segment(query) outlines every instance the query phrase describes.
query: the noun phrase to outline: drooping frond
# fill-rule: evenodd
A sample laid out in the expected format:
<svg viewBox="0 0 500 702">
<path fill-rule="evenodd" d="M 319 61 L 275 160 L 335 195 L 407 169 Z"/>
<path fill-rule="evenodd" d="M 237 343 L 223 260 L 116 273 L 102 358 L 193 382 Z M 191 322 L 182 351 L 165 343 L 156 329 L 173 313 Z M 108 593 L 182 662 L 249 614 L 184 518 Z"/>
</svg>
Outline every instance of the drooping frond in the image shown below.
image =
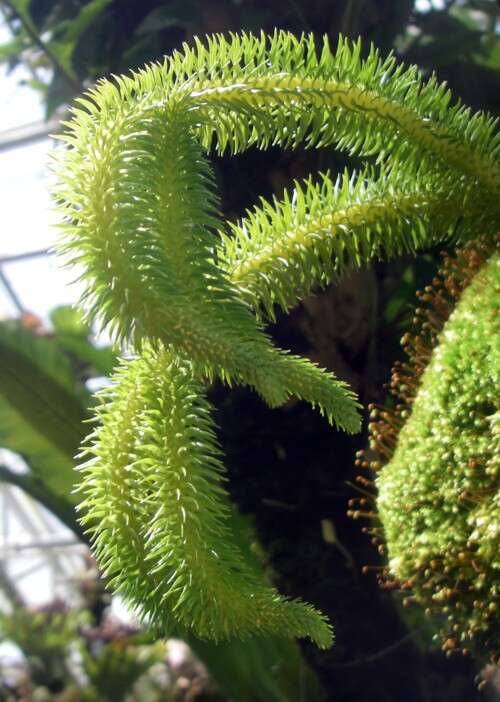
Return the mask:
<svg viewBox="0 0 500 702">
<path fill-rule="evenodd" d="M 117 78 L 116 83 L 104 82 L 80 101 L 85 109 L 76 109 L 65 140 L 72 148 L 61 153 L 59 168 L 61 208 L 66 217 L 65 242 L 60 248 L 72 255 L 72 261 L 85 265 L 86 301 L 90 314 L 96 314 L 115 331 L 118 338 L 129 338 L 139 347 L 143 339 L 160 339 L 203 366 L 206 373 L 253 386 L 271 405 L 281 404 L 293 389 L 274 373 L 278 356 L 221 271 L 211 263 L 210 233 L 217 228 L 216 205 L 209 166 L 201 151 L 216 137 L 216 147 L 237 151 L 252 145 L 316 145 L 334 142 L 363 154 L 378 152 L 381 159 L 404 160 L 408 171 L 417 154 L 424 165 L 455 167 L 474 185 L 477 200 L 490 199 L 496 187 L 499 166 L 493 161 L 498 147 L 490 119 L 471 116 L 457 107 L 448 109 L 449 94 L 432 81 L 424 87 L 417 79 L 415 68 L 405 73 L 390 58 L 383 62 L 373 50 L 366 62 L 360 59 L 360 46 L 341 42 L 333 55 L 326 41 L 318 54 L 311 36 L 298 39 L 279 31 L 272 37 L 212 37 L 204 49 L 200 42 L 167 60 L 164 65 L 150 67 L 130 78 Z M 392 219 L 401 220 L 396 203 Z M 278 287 L 273 293 L 278 300 L 284 293 Z M 278 215 L 286 221 L 286 206 Z M 292 279 L 296 271 L 292 262 L 289 266 Z"/>
<path fill-rule="evenodd" d="M 384 170 L 378 176 L 371 167 L 356 176 L 346 172 L 333 183 L 326 174 L 316 183 L 311 178 L 303 184 L 296 183 L 292 193 L 286 192 L 281 200 L 263 201 L 238 224 L 230 224 L 230 233 L 222 232 L 217 261 L 231 281 L 253 308 L 264 307 L 268 316 L 273 317 L 275 304 L 286 311 L 307 295 L 316 286 L 324 286 L 347 270 L 351 270 L 377 258 L 387 258 L 419 251 L 446 240 L 460 241 L 481 233 L 494 232 L 499 225 L 498 217 L 480 205 L 474 189 L 461 188 L 456 178 L 420 172 L 417 180 L 392 170 Z"/>
<path fill-rule="evenodd" d="M 362 498 L 350 500 L 352 518 L 373 518 L 375 524 L 367 529 L 380 552 L 388 554 L 388 565 L 378 576 L 379 580 L 412 596 L 433 616 L 446 652 L 456 648 L 498 658 L 500 647 L 497 610 L 500 567 L 499 554 L 499 410 L 500 356 L 498 352 L 500 284 L 498 240 L 481 236 L 447 257 L 439 275 L 418 295 L 419 303 L 413 329 L 402 338 L 406 360 L 395 364 L 389 386 L 394 400 L 393 406 L 371 407 L 369 429 L 369 451 L 361 451 L 356 464 L 375 473 L 375 483 L 360 475 L 357 480 L 366 487 Z M 378 489 L 379 495 L 370 499 L 371 489 Z"/>
<path fill-rule="evenodd" d="M 390 573 L 402 582 L 408 582 L 417 600 L 431 612 L 442 616 L 440 630 L 447 642 L 445 648 L 464 647 L 471 642 L 497 659 L 500 653 L 500 640 L 498 624 L 498 605 L 500 594 L 500 506 L 498 497 L 500 485 L 499 437 L 500 337 L 500 256 L 497 251 L 479 271 L 464 292 L 438 338 L 437 345 L 422 376 L 412 405 L 410 417 L 401 430 L 392 459 L 378 473 L 376 483 L 379 494 L 377 504 L 387 546 Z"/>
<path fill-rule="evenodd" d="M 61 250 L 70 255 L 72 262 L 86 266 L 82 278 L 88 284 L 84 299 L 90 315 L 97 316 L 114 331 L 119 340 L 130 339 L 139 349 L 144 339 L 172 345 L 177 351 L 196 363 L 201 372 L 210 377 L 218 376 L 229 383 L 245 383 L 251 386 L 272 406 L 283 404 L 291 394 L 316 404 L 328 418 L 351 432 L 360 428 L 353 396 L 332 374 L 322 373 L 304 360 L 282 353 L 274 347 L 260 328 L 251 311 L 238 296 L 222 271 L 213 262 L 211 233 L 217 224 L 210 167 L 193 134 L 193 121 L 185 104 L 173 101 L 160 109 L 128 111 L 116 116 L 111 125 L 104 119 L 94 126 L 93 147 L 84 140 L 74 142 L 74 148 L 62 154 L 59 196 L 65 202 L 61 207 L 67 219 Z"/>
<path fill-rule="evenodd" d="M 500 186 L 500 143 L 495 120 L 481 113 L 474 114 L 458 102 L 453 104 L 450 90 L 433 77 L 426 82 L 420 77 L 416 65 L 405 69 L 392 55 L 383 59 L 373 47 L 365 60 L 361 58 L 361 42 L 351 43 L 340 38 L 336 51 L 332 51 L 326 38 L 319 50 L 312 35 L 297 37 L 278 30 L 273 36 L 231 35 L 229 39 L 219 35 L 208 37 L 205 45 L 197 38 L 193 48 L 187 45 L 160 64 L 153 65 L 129 77 L 119 77 L 115 86 L 106 81 L 89 93 L 89 98 L 80 101 L 93 118 L 102 111 L 110 118 L 124 110 L 159 111 L 169 99 L 186 100 L 197 121 L 197 131 L 205 147 L 239 152 L 254 144 L 264 148 L 272 144 L 289 147 L 335 144 L 353 154 L 373 155 L 405 165 L 408 170 L 416 164 L 444 170 L 452 168 L 471 177 L 497 197 Z M 79 112 L 83 122 L 88 119 L 88 112 Z"/>
<path fill-rule="evenodd" d="M 82 521 L 89 526 L 96 553 L 113 587 L 158 629 L 165 631 L 172 622 L 192 630 L 201 638 L 222 639 L 237 635 L 268 634 L 287 636 L 308 636 L 322 647 L 331 646 L 331 630 L 324 617 L 307 604 L 282 598 L 246 562 L 232 537 L 228 524 L 230 509 L 224 487 L 225 476 L 208 403 L 204 398 L 202 385 L 193 377 L 191 365 L 174 357 L 164 349 L 144 349 L 142 357 L 123 364 L 116 374 L 114 385 L 104 391 L 98 414 L 100 422 L 84 452 L 91 457 L 82 467 L 84 475 L 80 490 L 84 493 Z"/>
</svg>

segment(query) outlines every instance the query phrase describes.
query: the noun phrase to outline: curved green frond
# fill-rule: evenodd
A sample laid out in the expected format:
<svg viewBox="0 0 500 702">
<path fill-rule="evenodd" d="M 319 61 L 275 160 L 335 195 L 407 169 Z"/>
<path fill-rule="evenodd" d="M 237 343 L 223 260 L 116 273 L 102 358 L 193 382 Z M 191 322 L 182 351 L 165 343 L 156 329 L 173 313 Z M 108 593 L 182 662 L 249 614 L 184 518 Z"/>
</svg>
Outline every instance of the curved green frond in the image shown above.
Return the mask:
<svg viewBox="0 0 500 702">
<path fill-rule="evenodd" d="M 237 151 L 252 145 L 320 145 L 335 142 L 355 153 L 378 153 L 380 158 L 404 163 L 416 181 L 425 170 L 457 168 L 456 195 L 462 204 L 471 188 L 479 211 L 496 191 L 498 140 L 489 117 L 472 118 L 461 107 L 448 108 L 450 95 L 433 81 L 424 86 L 413 69 L 396 68 L 392 57 L 383 62 L 374 51 L 363 62 L 360 47 L 340 40 L 337 52 L 332 54 L 326 41 L 318 54 L 311 36 L 298 39 L 279 31 L 272 37 L 211 37 L 205 48 L 200 44 L 135 75 L 104 82 L 79 101 L 84 109 L 76 109 L 65 140 L 71 147 L 59 154 L 60 208 L 66 218 L 63 252 L 70 253 L 72 262 L 85 265 L 86 308 L 114 330 L 118 339 L 130 339 L 139 349 L 143 339 L 160 340 L 198 363 L 209 377 L 216 375 L 229 382 L 243 382 L 255 388 L 271 406 L 282 404 L 293 390 L 277 370 L 284 365 L 222 270 L 212 264 L 217 208 L 210 169 L 202 151 L 216 138 L 216 148 Z M 303 266 L 278 255 L 291 278 L 306 278 L 301 290 L 288 292 L 273 277 L 279 266 L 259 277 L 268 288 L 267 308 L 272 296 L 287 307 L 302 292 L 327 259 L 319 244 Z M 419 197 L 409 193 L 386 205 L 387 219 L 392 228 L 405 220 L 408 209 L 419 210 Z M 369 213 L 350 211 L 351 220 L 373 222 L 373 213 L 384 209 L 384 204 L 370 202 Z M 288 214 L 285 203 L 276 219 L 282 228 Z M 329 198 L 329 192 L 321 192 L 315 200 Z M 306 365 L 295 363 L 294 376 Z M 417 154 L 422 167 L 415 172 Z M 264 230 L 266 217 L 259 218 Z"/>
<path fill-rule="evenodd" d="M 115 377 L 115 384 L 102 393 L 103 401 L 97 413 L 101 422 L 84 453 L 91 458 L 82 466 L 83 478 L 80 490 L 86 495 L 81 507 L 85 514 L 81 521 L 89 527 L 97 555 L 114 588 L 154 626 L 165 632 L 171 622 L 193 630 L 201 638 L 222 639 L 237 635 L 272 634 L 286 636 L 308 636 L 322 647 L 331 646 L 331 630 L 324 617 L 307 604 L 282 598 L 244 560 L 227 526 L 230 511 L 224 486 L 225 476 L 208 403 L 204 398 L 202 385 L 193 377 L 191 365 L 178 359 L 165 350 L 144 349 L 141 357 L 122 365 Z"/>
<path fill-rule="evenodd" d="M 352 393 L 331 374 L 321 373 L 306 361 L 277 351 L 260 328 L 250 309 L 239 297 L 222 271 L 213 262 L 213 230 L 218 226 L 210 166 L 192 133 L 193 121 L 186 105 L 173 100 L 159 110 L 142 109 L 117 115 L 111 125 L 104 119 L 94 126 L 94 145 L 88 156 L 88 146 L 84 140 L 62 156 L 61 184 L 58 195 L 65 200 L 61 207 L 67 218 L 61 250 L 71 256 L 71 262 L 86 266 L 81 278 L 88 284 L 83 300 L 92 316 L 97 316 L 114 331 L 118 340 L 130 339 L 138 349 L 146 339 L 171 345 L 180 353 L 196 363 L 201 372 L 210 377 L 218 376 L 229 383 L 237 382 L 249 384 L 272 406 L 283 404 L 292 393 L 319 406 L 326 416 L 349 431 L 357 431 L 360 423 Z"/>
<path fill-rule="evenodd" d="M 487 232 L 495 232 L 500 223 L 498 217 L 482 206 L 473 188 L 465 189 L 457 178 L 418 173 L 418 180 L 392 170 L 384 170 L 377 175 L 371 167 L 357 175 L 346 172 L 333 183 L 326 173 L 318 183 L 309 178 L 304 184 L 296 183 L 294 189 L 280 200 L 262 201 L 239 223 L 230 225 L 229 233 L 221 233 L 221 243 L 217 252 L 217 263 L 226 272 L 231 282 L 254 309 L 264 306 L 268 317 L 274 318 L 274 305 L 287 311 L 318 286 L 326 286 L 345 272 L 361 266 L 374 259 L 389 258 L 418 251 L 447 240 L 462 241 Z"/>
<path fill-rule="evenodd" d="M 194 48 L 186 45 L 163 63 L 150 66 L 128 77 L 120 76 L 115 86 L 106 81 L 90 92 L 87 98 L 80 101 L 86 111 L 78 110 L 75 114 L 82 123 L 96 119 L 100 111 L 110 117 L 140 104 L 142 109 L 161 110 L 170 99 L 186 100 L 197 121 L 197 131 L 205 147 L 239 152 L 253 145 L 265 148 L 272 144 L 284 147 L 337 145 L 353 154 L 373 155 L 410 167 L 416 164 L 446 171 L 450 167 L 470 177 L 496 197 L 500 187 L 500 140 L 495 119 L 481 113 L 474 114 L 460 103 L 452 104 L 450 90 L 433 77 L 426 82 L 421 78 L 416 67 L 404 68 L 392 55 L 383 59 L 372 46 L 368 58 L 361 59 L 361 42 L 352 43 L 340 38 L 336 51 L 332 51 L 326 38 L 318 49 L 312 34 L 298 38 L 285 31 L 276 31 L 273 36 L 231 35 L 229 39 L 219 35 L 208 37 L 205 44 L 196 38 Z"/>
</svg>

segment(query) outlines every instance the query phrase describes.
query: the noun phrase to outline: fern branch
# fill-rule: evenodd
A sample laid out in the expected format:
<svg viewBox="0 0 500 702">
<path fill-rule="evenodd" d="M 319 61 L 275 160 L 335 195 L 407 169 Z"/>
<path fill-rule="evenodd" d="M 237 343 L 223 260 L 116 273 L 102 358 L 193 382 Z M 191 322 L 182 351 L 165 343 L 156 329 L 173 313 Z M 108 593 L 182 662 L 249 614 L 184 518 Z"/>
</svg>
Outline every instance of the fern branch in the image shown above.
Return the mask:
<svg viewBox="0 0 500 702">
<path fill-rule="evenodd" d="M 235 153 L 254 145 L 264 148 L 272 144 L 284 147 L 337 145 L 353 154 L 367 155 L 378 154 L 379 159 L 412 166 L 425 164 L 427 168 L 445 171 L 451 167 L 479 182 L 494 199 L 500 190 L 500 138 L 493 118 L 481 113 L 474 114 L 460 103 L 451 104 L 451 92 L 433 77 L 426 82 L 420 77 L 416 66 L 405 69 L 391 55 L 383 60 L 373 46 L 366 60 L 361 59 L 361 42 L 351 43 L 340 38 L 337 50 L 332 52 L 326 38 L 318 52 L 312 34 L 298 38 L 279 30 L 273 36 L 231 35 L 230 41 L 219 35 L 209 37 L 205 46 L 197 39 L 193 48 L 184 44 L 183 51 L 130 77 L 120 77 L 115 91 L 106 83 L 91 91 L 85 105 L 94 116 L 100 110 L 111 113 L 127 105 L 137 105 L 139 95 L 142 109 L 159 109 L 170 99 L 187 100 L 198 121 L 197 131 L 206 148 L 216 147 L 219 152 L 229 149 Z"/>
<path fill-rule="evenodd" d="M 423 116 L 396 101 L 391 101 L 375 91 L 354 85 L 321 79 L 309 79 L 278 75 L 236 84 L 204 88 L 191 94 L 201 105 L 202 114 L 208 122 L 203 141 L 208 144 L 211 140 L 208 135 L 213 131 L 217 143 L 231 148 L 234 153 L 254 144 L 262 148 L 272 145 L 295 147 L 303 141 L 308 146 L 324 146 L 335 143 L 353 155 L 369 156 L 375 153 L 379 154 L 379 161 L 389 160 L 393 163 L 425 163 L 429 169 L 436 156 L 439 161 L 433 165 L 444 170 L 450 167 L 471 177 L 493 193 L 498 193 L 500 186 L 500 170 L 487 152 L 476 151 L 466 139 L 461 140 L 449 128 L 428 124 Z M 232 111 L 224 126 L 220 127 L 221 120 L 212 126 L 215 121 L 213 111 L 226 108 Z M 270 115 L 277 126 L 273 129 L 260 126 L 269 121 Z M 242 139 L 242 124 L 246 127 L 246 139 Z M 386 134 L 386 139 L 381 140 L 382 129 Z M 228 138 L 228 125 L 232 132 Z"/>
<path fill-rule="evenodd" d="M 252 385 L 272 406 L 282 403 L 294 388 L 285 384 L 277 354 L 220 270 L 211 264 L 210 233 L 217 229 L 216 206 L 210 171 L 201 151 L 216 139 L 217 149 L 238 151 L 255 144 L 264 147 L 273 142 L 282 146 L 338 144 L 357 154 L 378 153 L 380 159 L 405 160 L 407 169 L 427 152 L 427 166 L 456 167 L 478 185 L 475 196 L 485 202 L 500 182 L 500 172 L 494 156 L 500 149 L 491 118 L 471 116 L 460 106 L 448 109 L 449 93 L 433 81 L 423 85 L 412 68 L 403 73 L 391 57 L 383 62 L 373 50 L 366 61 L 360 59 L 360 46 L 340 42 L 336 55 L 331 53 L 326 40 L 318 56 L 312 37 L 298 39 L 279 31 L 268 41 L 266 37 L 212 37 L 205 48 L 200 42 L 160 66 L 153 66 L 130 78 L 119 77 L 114 85 L 106 81 L 79 101 L 84 109 L 76 109 L 66 140 L 73 148 L 60 157 L 62 211 L 67 217 L 65 250 L 73 253 L 73 261 L 85 264 L 88 288 L 84 299 L 90 312 L 114 328 L 118 339 L 130 338 L 138 348 L 144 338 L 164 341 L 200 364 L 207 375 Z"/>
<path fill-rule="evenodd" d="M 392 170 L 384 170 L 378 176 L 372 168 L 367 168 L 357 176 L 345 172 L 334 184 L 326 174 L 317 184 L 310 178 L 303 184 L 296 183 L 292 193 L 285 192 L 283 200 L 263 201 L 238 224 L 230 224 L 230 234 L 220 232 L 221 244 L 218 250 L 217 261 L 234 285 L 255 310 L 262 304 L 269 317 L 273 318 L 275 304 L 286 311 L 311 292 L 314 286 L 324 286 L 347 270 L 358 267 L 375 258 L 390 257 L 418 251 L 450 238 L 459 241 L 483 233 L 496 231 L 500 220 L 477 201 L 474 190 L 468 189 L 456 178 L 444 178 L 422 173 L 417 181 Z"/>
<path fill-rule="evenodd" d="M 235 635 L 272 634 L 287 636 L 308 636 L 323 648 L 331 645 L 331 631 L 323 616 L 302 602 L 282 599 L 244 560 L 228 528 L 229 507 L 224 486 L 225 476 L 208 403 L 203 396 L 203 389 L 193 376 L 190 364 L 180 361 L 167 352 L 145 349 L 141 358 L 122 365 L 115 377 L 115 385 L 103 393 L 103 402 L 97 414 L 101 422 L 84 453 L 92 457 L 82 467 L 84 477 L 80 490 L 86 495 L 81 507 L 86 513 L 81 521 L 89 527 L 97 554 L 113 586 L 155 626 L 164 631 L 173 623 L 193 629 L 200 638 L 224 639 Z"/>
<path fill-rule="evenodd" d="M 86 265 L 82 278 L 89 285 L 83 299 L 91 316 L 97 316 L 112 330 L 119 341 L 129 339 L 139 349 L 145 339 L 173 346 L 178 352 L 195 362 L 200 372 L 209 377 L 217 376 L 229 383 L 237 382 L 249 384 L 272 406 L 283 404 L 291 394 L 308 400 L 319 407 L 328 418 L 349 431 L 358 431 L 359 425 L 353 394 L 331 374 L 320 371 L 304 360 L 278 351 L 258 325 L 250 310 L 235 292 L 222 271 L 213 264 L 213 231 L 218 225 L 211 171 L 198 143 L 190 132 L 192 120 L 183 103 L 175 103 L 147 116 L 141 110 L 116 116 L 111 126 L 106 120 L 95 126 L 92 148 L 85 139 L 69 138 L 75 148 L 61 155 L 59 196 L 66 203 L 60 206 L 68 219 L 63 228 L 66 241 L 59 247 L 71 257 L 71 262 Z"/>
</svg>

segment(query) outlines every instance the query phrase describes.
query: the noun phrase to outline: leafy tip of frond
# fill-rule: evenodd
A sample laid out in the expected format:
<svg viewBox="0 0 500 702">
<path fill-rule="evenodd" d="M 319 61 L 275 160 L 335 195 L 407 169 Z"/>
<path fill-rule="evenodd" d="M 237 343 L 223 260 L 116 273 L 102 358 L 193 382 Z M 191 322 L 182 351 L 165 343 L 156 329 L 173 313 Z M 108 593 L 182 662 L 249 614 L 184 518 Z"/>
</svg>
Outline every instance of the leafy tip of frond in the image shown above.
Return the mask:
<svg viewBox="0 0 500 702">
<path fill-rule="evenodd" d="M 213 639 L 260 634 L 309 637 L 323 648 L 332 644 L 331 628 L 323 616 L 307 604 L 282 598 L 245 560 L 231 534 L 228 496 L 223 484 L 226 479 L 209 406 L 199 382 L 193 377 L 190 364 L 178 360 L 166 351 L 145 350 L 142 357 L 123 364 L 116 374 L 115 383 L 104 391 L 98 413 L 102 423 L 90 437 L 85 452 L 88 460 L 81 467 L 83 478 L 79 491 L 84 494 L 82 522 L 89 527 L 97 557 L 112 586 L 155 627 L 165 633 L 172 624 L 193 630 L 199 637 Z"/>
</svg>

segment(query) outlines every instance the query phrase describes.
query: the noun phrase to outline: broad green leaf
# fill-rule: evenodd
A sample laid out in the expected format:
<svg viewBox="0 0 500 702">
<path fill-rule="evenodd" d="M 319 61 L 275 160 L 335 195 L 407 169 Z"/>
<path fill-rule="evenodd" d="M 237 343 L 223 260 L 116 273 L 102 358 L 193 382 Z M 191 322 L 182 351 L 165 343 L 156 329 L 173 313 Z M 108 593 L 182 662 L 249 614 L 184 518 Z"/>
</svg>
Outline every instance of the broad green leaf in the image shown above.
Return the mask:
<svg viewBox="0 0 500 702">
<path fill-rule="evenodd" d="M 77 477 L 71 458 L 60 450 L 39 431 L 33 428 L 21 411 L 17 410 L 2 397 L 0 397 L 0 447 L 6 448 L 19 454 L 25 458 L 32 471 L 56 496 L 69 499 L 74 503 L 78 502 L 71 494 Z"/>
<path fill-rule="evenodd" d="M 25 456 L 39 477 L 59 496 L 65 496 L 71 491 L 74 481 L 73 458 L 86 431 L 83 421 L 86 417 L 86 406 L 91 398 L 83 387 L 79 388 L 74 379 L 68 359 L 55 340 L 37 336 L 16 324 L 6 322 L 0 325 L 0 445 Z"/>
</svg>

